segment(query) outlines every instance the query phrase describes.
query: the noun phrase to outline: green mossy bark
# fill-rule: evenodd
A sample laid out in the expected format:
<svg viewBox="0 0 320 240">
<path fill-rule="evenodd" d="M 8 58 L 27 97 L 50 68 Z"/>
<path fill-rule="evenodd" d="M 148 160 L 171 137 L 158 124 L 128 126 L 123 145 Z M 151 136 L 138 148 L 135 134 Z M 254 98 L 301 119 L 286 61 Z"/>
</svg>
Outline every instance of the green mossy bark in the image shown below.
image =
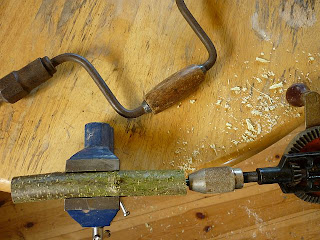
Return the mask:
<svg viewBox="0 0 320 240">
<path fill-rule="evenodd" d="M 11 186 L 11 195 L 14 203 L 32 202 L 37 201 L 82 197 L 117 196 L 141 196 L 164 195 L 182 195 L 186 194 L 186 186 L 184 172 L 180 170 L 148 170 L 144 171 L 126 171 L 104 172 L 72 173 L 56 173 L 28 176 L 17 177 L 12 179 Z"/>
</svg>

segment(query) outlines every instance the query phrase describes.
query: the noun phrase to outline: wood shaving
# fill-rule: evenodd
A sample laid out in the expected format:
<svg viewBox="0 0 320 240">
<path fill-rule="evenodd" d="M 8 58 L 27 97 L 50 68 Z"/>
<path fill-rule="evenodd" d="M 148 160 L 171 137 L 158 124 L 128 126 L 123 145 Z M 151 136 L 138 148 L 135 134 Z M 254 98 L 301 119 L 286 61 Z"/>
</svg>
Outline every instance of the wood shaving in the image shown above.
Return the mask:
<svg viewBox="0 0 320 240">
<path fill-rule="evenodd" d="M 251 111 L 251 114 L 257 116 L 262 116 L 262 112 L 259 111 L 255 109 Z"/>
<path fill-rule="evenodd" d="M 213 149 L 216 155 L 217 155 L 217 152 L 215 144 L 211 144 L 210 147 L 211 148 Z"/>
<path fill-rule="evenodd" d="M 248 99 L 252 98 L 251 97 L 251 95 L 250 95 L 246 97 L 244 97 L 242 98 L 242 102 L 240 102 L 244 104 L 248 102 Z"/>
<path fill-rule="evenodd" d="M 274 84 L 269 87 L 269 89 L 273 89 L 282 88 L 283 87 L 283 83 L 281 81 L 280 83 Z"/>
<path fill-rule="evenodd" d="M 257 127 L 257 135 L 261 134 L 262 129 L 260 124 L 258 122 Z"/>
<path fill-rule="evenodd" d="M 239 94 L 241 90 L 241 88 L 237 86 L 232 88 L 229 90 L 236 92 L 234 93 Z"/>
<path fill-rule="evenodd" d="M 252 77 L 255 79 L 260 83 L 263 81 L 258 77 Z"/>
<path fill-rule="evenodd" d="M 308 61 L 314 61 L 315 59 L 315 58 L 310 56 L 308 59 L 310 60 Z"/>
<path fill-rule="evenodd" d="M 220 100 L 216 100 L 218 101 L 214 104 L 218 105 L 221 105 L 222 100 L 218 99 Z"/>
<path fill-rule="evenodd" d="M 252 132 L 248 130 L 246 130 L 245 133 L 246 135 L 254 139 L 255 138 L 258 136 L 256 135 Z"/>
<path fill-rule="evenodd" d="M 194 150 L 192 153 L 193 157 L 195 157 L 201 153 L 197 150 Z"/>
<path fill-rule="evenodd" d="M 275 76 L 274 72 L 270 71 L 269 71 L 266 73 L 270 76 Z"/>
<path fill-rule="evenodd" d="M 233 140 L 230 141 L 235 145 L 238 145 L 239 143 L 239 141 Z"/>
<path fill-rule="evenodd" d="M 241 89 L 241 88 L 237 86 L 232 88 L 229 90 L 236 91 L 240 91 Z"/>
<path fill-rule="evenodd" d="M 251 132 L 256 132 L 256 130 L 255 130 L 253 125 L 250 119 L 246 119 L 246 122 L 248 130 L 253 131 Z"/>
<path fill-rule="evenodd" d="M 255 60 L 262 63 L 270 63 L 270 61 L 266 59 L 258 57 L 257 56 Z"/>
</svg>

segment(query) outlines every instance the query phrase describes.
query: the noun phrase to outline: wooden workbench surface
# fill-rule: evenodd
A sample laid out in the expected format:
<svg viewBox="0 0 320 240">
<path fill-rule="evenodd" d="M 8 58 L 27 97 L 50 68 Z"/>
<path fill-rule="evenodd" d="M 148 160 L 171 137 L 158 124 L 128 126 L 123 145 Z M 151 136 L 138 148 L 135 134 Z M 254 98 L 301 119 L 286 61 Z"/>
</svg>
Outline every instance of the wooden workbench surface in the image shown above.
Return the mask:
<svg viewBox="0 0 320 240">
<path fill-rule="evenodd" d="M 143 239 L 162 240 L 182 239 L 186 240 L 203 239 L 230 239 L 234 240 L 255 239 L 265 239 L 272 240 L 279 239 L 318 240 L 320 233 L 319 223 L 320 217 L 320 205 L 307 203 L 290 194 L 284 195 L 277 185 L 267 185 L 247 184 L 245 188 L 231 193 L 213 195 L 188 192 L 187 196 L 171 197 L 166 196 L 160 197 L 133 197 L 121 198 L 131 213 L 128 217 L 123 217 L 122 212 L 118 213 L 111 226 L 105 228 L 111 230 L 111 239 L 117 240 L 130 239 Z M 10 195 L 0 194 L 0 239 L 24 240 L 35 239 L 40 240 L 49 239 L 54 240 L 69 239 L 90 239 L 92 229 L 82 229 L 63 209 L 63 201 L 52 201 L 14 205 L 10 200 Z M 255 156 L 236 165 L 246 171 L 251 171 L 257 166 L 262 167 L 275 166 L 278 162 L 280 156 L 289 142 L 304 127 L 300 127 L 284 139 Z"/>
<path fill-rule="evenodd" d="M 226 162 L 239 162 L 276 141 L 303 122 L 302 111 L 289 107 L 285 100 L 285 89 L 295 82 L 305 82 L 314 90 L 318 90 L 319 36 L 319 19 L 318 3 L 311 2 L 279 1 L 185 1 L 217 47 L 218 60 L 213 69 L 209 71 L 205 82 L 192 96 L 164 112 L 154 116 L 150 114 L 137 119 L 127 120 L 116 114 L 106 101 L 84 69 L 72 63 L 59 66 L 57 75 L 26 98 L 13 105 L 2 103 L 0 116 L 1 130 L 0 146 L 1 166 L 0 172 L 1 190 L 8 191 L 12 176 L 58 171 L 64 171 L 66 159 L 83 148 L 84 124 L 94 121 L 108 122 L 115 128 L 115 153 L 121 160 L 121 169 L 156 169 L 181 168 L 189 172 L 204 166 L 219 165 Z M 3 1 L 0 6 L 1 33 L 0 38 L 0 76 L 4 75 L 25 65 L 38 57 L 47 56 L 52 57 L 65 52 L 79 53 L 89 59 L 98 70 L 119 99 L 126 106 L 132 109 L 141 103 L 143 95 L 155 85 L 176 71 L 190 64 L 203 62 L 207 57 L 205 49 L 182 17 L 173 0 L 161 1 L 120 1 L 116 0 L 100 1 L 38 1 Z"/>
<path fill-rule="evenodd" d="M 122 169 L 153 169 L 180 168 L 190 171 L 205 166 L 217 165 L 231 161 L 238 162 L 266 147 L 292 130 L 302 122 L 301 110 L 291 108 L 285 101 L 285 90 L 291 83 L 303 81 L 314 90 L 318 89 L 318 64 L 319 60 L 318 45 L 319 14 L 317 3 L 302 3 L 275 1 L 249 1 L 238 3 L 231 1 L 186 1 L 189 7 L 212 39 L 218 50 L 218 62 L 208 74 L 205 82 L 195 94 L 179 104 L 156 116 L 148 115 L 137 119 L 129 120 L 122 118 L 113 111 L 85 71 L 72 63 L 59 67 L 56 76 L 27 97 L 14 105 L 2 104 L 0 152 L 2 166 L 0 170 L 1 190 L 9 191 L 9 181 L 13 176 L 64 170 L 66 159 L 83 148 L 83 130 L 86 123 L 94 121 L 109 122 L 115 129 L 115 152 L 120 157 Z M 166 77 L 187 65 L 204 61 L 207 56 L 206 51 L 179 13 L 173 1 L 42 1 L 3 1 L 0 7 L 1 34 L 0 57 L 0 76 L 20 68 L 37 57 L 47 56 L 51 57 L 66 52 L 78 53 L 86 57 L 94 64 L 116 95 L 124 105 L 133 108 L 141 103 L 143 94 Z"/>
<path fill-rule="evenodd" d="M 58 74 L 27 97 L 14 105 L 1 103 L 0 128 L 1 132 L 0 143 L 0 190 L 9 191 L 10 180 L 13 176 L 58 171 L 64 171 L 66 159 L 83 148 L 84 125 L 89 122 L 107 122 L 115 128 L 115 153 L 121 159 L 121 169 L 167 169 L 181 168 L 189 172 L 205 166 L 237 163 L 267 147 L 293 130 L 303 122 L 303 109 L 290 108 L 285 100 L 285 89 L 295 82 L 304 82 L 313 90 L 319 91 L 319 3 L 315 1 L 266 1 L 231 1 L 185 0 L 188 6 L 216 45 L 219 60 L 208 73 L 204 84 L 188 99 L 158 115 L 147 115 L 137 119 L 126 120 L 115 113 L 84 70 L 73 64 L 66 64 L 58 67 Z M 65 52 L 71 52 L 83 55 L 96 67 L 120 101 L 130 109 L 140 104 L 144 94 L 163 79 L 187 65 L 204 61 L 207 56 L 205 49 L 180 14 L 173 0 L 128 0 L 88 1 L 49 0 L 19 1 L 3 0 L 0 5 L 0 77 L 22 67 L 39 57 L 47 56 L 52 57 Z M 118 215 L 111 228 L 115 239 L 193 239 L 197 238 L 264 239 L 318 239 L 319 208 L 290 196 L 283 195 L 277 186 L 264 186 L 250 185 L 239 192 L 212 196 L 190 193 L 184 197 L 127 198 L 123 199 L 132 213 L 128 219 Z M 83 230 L 64 212 L 61 200 L 45 203 L 17 205 L 7 202 L 1 207 L 0 236 L 5 239 L 87 239 L 91 230 Z M 246 170 L 252 170 L 259 166 L 274 165 L 278 160 L 267 154 L 282 154 L 284 145 L 268 153 L 239 164 Z"/>
</svg>

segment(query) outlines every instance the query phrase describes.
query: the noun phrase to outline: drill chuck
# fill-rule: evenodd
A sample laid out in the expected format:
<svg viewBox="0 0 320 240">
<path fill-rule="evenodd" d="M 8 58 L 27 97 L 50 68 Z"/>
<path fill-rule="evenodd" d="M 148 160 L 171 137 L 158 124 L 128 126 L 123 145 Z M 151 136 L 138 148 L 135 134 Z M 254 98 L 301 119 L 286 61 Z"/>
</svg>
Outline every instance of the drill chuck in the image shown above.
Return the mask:
<svg viewBox="0 0 320 240">
<path fill-rule="evenodd" d="M 189 177 L 189 189 L 193 191 L 204 193 L 221 193 L 234 191 L 235 189 L 239 189 L 243 187 L 244 183 L 244 179 L 242 170 L 238 168 L 224 167 L 214 167 L 212 168 L 205 168 L 190 174 Z"/>
</svg>

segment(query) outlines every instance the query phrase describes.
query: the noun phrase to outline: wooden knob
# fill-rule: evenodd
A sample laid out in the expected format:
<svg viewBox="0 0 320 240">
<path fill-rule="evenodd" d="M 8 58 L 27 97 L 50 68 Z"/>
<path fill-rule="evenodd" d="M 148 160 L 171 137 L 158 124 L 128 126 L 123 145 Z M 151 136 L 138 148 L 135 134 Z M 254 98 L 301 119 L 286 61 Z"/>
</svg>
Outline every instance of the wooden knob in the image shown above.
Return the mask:
<svg viewBox="0 0 320 240">
<path fill-rule="evenodd" d="M 190 65 L 167 78 L 156 86 L 146 94 L 145 98 L 144 98 L 154 114 L 158 113 L 173 105 L 177 102 L 181 100 L 189 95 L 196 90 L 199 85 L 204 81 L 205 74 L 199 65 Z"/>
<path fill-rule="evenodd" d="M 292 85 L 287 89 L 286 96 L 287 102 L 291 105 L 297 107 L 301 107 L 305 105 L 304 94 L 310 91 L 308 87 L 305 84 L 301 83 L 296 83 Z"/>
</svg>

